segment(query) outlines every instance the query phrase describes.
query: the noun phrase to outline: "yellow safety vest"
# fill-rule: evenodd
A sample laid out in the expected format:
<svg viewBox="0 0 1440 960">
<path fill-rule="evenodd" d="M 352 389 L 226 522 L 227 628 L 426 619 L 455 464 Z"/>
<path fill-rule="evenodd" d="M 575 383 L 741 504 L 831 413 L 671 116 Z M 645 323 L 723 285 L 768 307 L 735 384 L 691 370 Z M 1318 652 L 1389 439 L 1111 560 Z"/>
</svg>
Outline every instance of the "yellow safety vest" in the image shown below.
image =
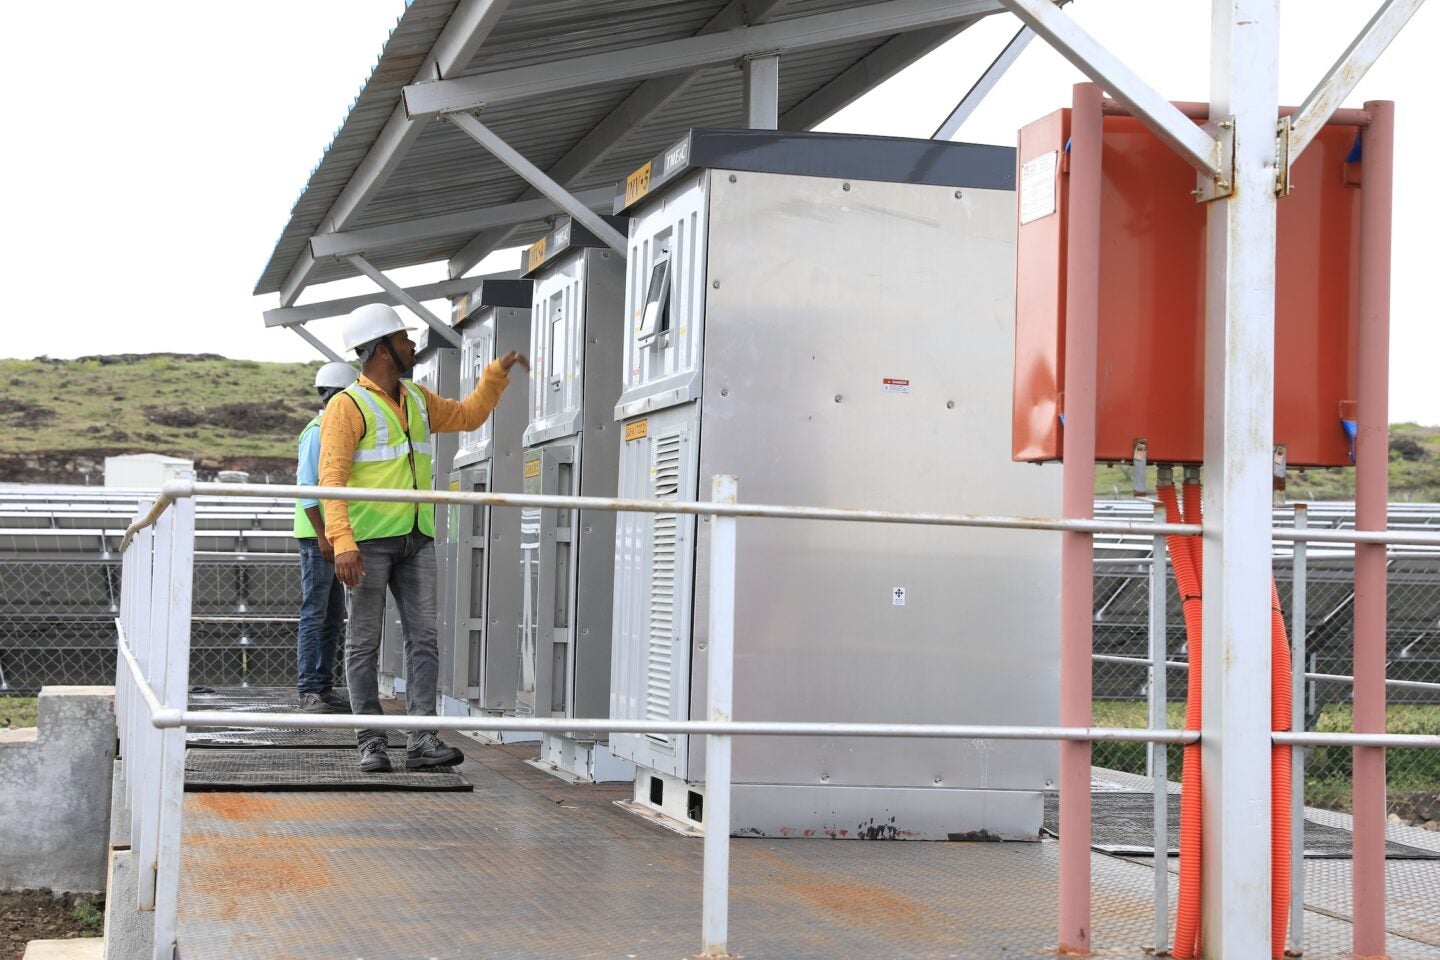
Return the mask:
<svg viewBox="0 0 1440 960">
<path fill-rule="evenodd" d="M 352 487 L 431 490 L 433 446 L 424 395 L 410 381 L 402 381 L 409 433 L 391 406 L 357 383 L 344 392 L 354 400 L 364 419 L 365 431 L 355 449 L 349 483 Z M 417 527 L 426 536 L 434 537 L 433 504 L 350 501 L 349 513 L 356 542 L 408 534 Z"/>
<path fill-rule="evenodd" d="M 293 528 L 293 536 L 297 539 L 307 538 L 314 539 L 318 536 L 308 516 L 297 499 Z M 319 428 L 323 414 L 317 414 L 301 432 L 297 445 L 303 447 L 307 434 L 311 431 Z M 320 508 L 323 516 L 323 504 Z"/>
</svg>

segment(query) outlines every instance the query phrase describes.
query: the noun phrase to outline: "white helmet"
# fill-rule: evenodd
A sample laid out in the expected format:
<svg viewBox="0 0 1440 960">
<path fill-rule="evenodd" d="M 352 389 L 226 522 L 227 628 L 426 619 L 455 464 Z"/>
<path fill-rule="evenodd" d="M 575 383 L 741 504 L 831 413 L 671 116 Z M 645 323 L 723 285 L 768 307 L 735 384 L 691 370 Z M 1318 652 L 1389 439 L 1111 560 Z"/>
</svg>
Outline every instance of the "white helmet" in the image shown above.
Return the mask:
<svg viewBox="0 0 1440 960">
<path fill-rule="evenodd" d="M 355 351 L 387 335 L 406 330 L 406 325 L 392 306 L 377 303 L 364 305 L 353 311 L 345 318 L 342 329 L 342 341 L 345 350 Z"/>
<path fill-rule="evenodd" d="M 340 362 L 329 362 L 321 366 L 318 370 L 315 377 L 314 386 L 323 390 L 343 390 L 356 381 L 358 372 L 348 364 Z"/>
</svg>

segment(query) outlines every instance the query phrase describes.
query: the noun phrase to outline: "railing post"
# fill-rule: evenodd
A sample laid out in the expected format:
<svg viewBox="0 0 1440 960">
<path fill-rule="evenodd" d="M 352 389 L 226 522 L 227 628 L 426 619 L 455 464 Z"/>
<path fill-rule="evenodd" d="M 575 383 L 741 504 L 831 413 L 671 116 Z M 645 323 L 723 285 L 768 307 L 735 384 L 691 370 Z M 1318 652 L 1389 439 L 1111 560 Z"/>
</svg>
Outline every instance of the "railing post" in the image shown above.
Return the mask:
<svg viewBox="0 0 1440 960">
<path fill-rule="evenodd" d="M 728 907 L 732 736 L 708 734 L 706 742 L 706 777 L 702 936 L 702 956 L 728 957 Z M 736 517 L 713 516 L 710 547 L 709 646 L 707 658 L 709 720 L 725 722 L 732 720 L 733 650 L 736 572 Z M 733 504 L 737 502 L 737 478 L 729 475 L 715 475 L 712 484 L 712 502 Z"/>
<path fill-rule="evenodd" d="M 186 729 L 182 726 L 159 731 L 160 747 L 155 904 L 154 960 L 172 960 L 176 946 L 178 893 L 182 836 Z M 168 593 L 166 641 L 162 686 L 157 693 L 166 708 L 183 710 L 187 708 L 194 562 L 195 500 L 188 496 L 177 501 L 170 512 L 174 515 L 169 544 L 171 579 Z"/>
<path fill-rule="evenodd" d="M 1292 750 L 1291 874 L 1291 906 L 1288 951 L 1297 956 L 1302 953 L 1304 941 L 1304 798 L 1306 749 L 1296 745 Z M 1292 730 L 1304 731 L 1306 723 L 1306 699 L 1303 693 L 1306 681 L 1307 581 L 1307 543 L 1297 540 L 1293 548 L 1291 630 L 1292 656 Z M 1306 529 L 1308 517 L 1306 504 L 1301 503 L 1294 505 L 1294 527 L 1298 530 Z"/>
<path fill-rule="evenodd" d="M 1389 323 L 1392 226 L 1394 103 L 1373 100 L 1364 106 L 1372 121 L 1361 133 L 1363 183 L 1360 200 L 1359 329 L 1357 343 L 1356 531 L 1386 530 L 1388 523 L 1389 418 L 1388 409 L 1390 328 Z M 1353 952 L 1361 956 L 1379 956 L 1386 951 L 1386 878 L 1385 873 L 1386 755 L 1383 747 L 1355 747 L 1353 753 L 1353 852 L 1352 856 Z M 1387 545 L 1356 544 L 1355 557 L 1353 731 L 1382 734 L 1386 729 L 1387 589 Z"/>
<path fill-rule="evenodd" d="M 137 899 L 140 911 L 152 911 L 155 907 L 155 877 L 158 844 L 161 771 L 163 752 L 161 732 L 151 724 L 147 709 L 143 703 L 137 706 L 137 740 L 141 747 L 142 759 L 136 804 L 140 836 L 132 838 L 137 850 Z M 165 673 L 170 628 L 169 611 L 173 566 L 172 536 L 175 525 L 174 510 L 166 510 L 156 522 L 150 544 L 153 559 L 148 612 L 149 629 L 142 666 L 145 680 L 153 691 L 160 687 Z"/>
<path fill-rule="evenodd" d="M 1095 83 L 1074 86 L 1071 132 L 1070 202 L 1067 228 L 1066 301 L 1062 511 L 1065 519 L 1093 518 L 1099 286 L 1102 108 L 1102 91 Z M 1059 744 L 1059 793 L 1058 946 L 1061 953 L 1088 955 L 1091 951 L 1091 743 L 1073 740 Z M 1093 688 L 1094 543 L 1091 534 L 1067 530 L 1061 541 L 1059 692 L 1059 720 L 1062 726 L 1092 726 Z"/>
<path fill-rule="evenodd" d="M 1156 536 L 1152 542 L 1152 561 L 1149 586 L 1149 637 L 1150 659 L 1149 728 L 1162 731 L 1168 726 L 1167 623 L 1166 539 Z M 1169 949 L 1168 867 L 1168 745 L 1152 742 L 1148 747 L 1150 775 L 1152 779 L 1154 832 L 1154 905 L 1155 909 L 1154 952 L 1157 956 L 1167 954 Z M 1165 522 L 1165 508 L 1157 503 L 1153 507 L 1155 523 Z"/>
</svg>

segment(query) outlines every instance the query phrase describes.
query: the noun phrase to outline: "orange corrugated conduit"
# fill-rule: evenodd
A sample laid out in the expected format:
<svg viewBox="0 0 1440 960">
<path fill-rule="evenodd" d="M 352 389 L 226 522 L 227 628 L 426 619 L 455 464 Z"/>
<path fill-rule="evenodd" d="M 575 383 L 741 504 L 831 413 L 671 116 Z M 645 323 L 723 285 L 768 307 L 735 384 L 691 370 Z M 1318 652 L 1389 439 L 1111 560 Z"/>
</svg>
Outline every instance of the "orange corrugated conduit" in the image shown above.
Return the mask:
<svg viewBox="0 0 1440 960">
<path fill-rule="evenodd" d="M 1173 955 L 1180 960 L 1192 960 L 1200 955 L 1202 798 L 1203 792 L 1200 745 L 1187 744 L 1183 753 L 1180 855 L 1180 885 Z M 1167 543 L 1182 603 L 1188 641 L 1188 679 L 1185 729 L 1199 731 L 1201 723 L 1203 631 L 1201 611 L 1202 541 L 1196 537 L 1169 536 Z M 1272 958 L 1283 958 L 1290 903 L 1291 750 L 1275 745 L 1272 749 L 1272 845 Z M 1272 730 L 1283 731 L 1291 729 L 1292 691 L 1290 646 L 1273 574 L 1271 580 Z M 1198 524 L 1201 520 L 1201 486 L 1188 475 L 1183 486 L 1184 506 L 1183 514 L 1173 484 L 1162 481 L 1158 492 L 1169 522 Z"/>
<path fill-rule="evenodd" d="M 1180 837 L 1180 883 L 1172 955 L 1181 960 L 1191 960 L 1198 955 L 1201 908 L 1201 874 L 1202 778 L 1200 744 L 1191 742 L 1183 750 Z M 1202 638 L 1200 582 L 1196 574 L 1196 558 L 1202 549 L 1198 538 L 1174 535 L 1166 538 L 1179 592 L 1186 627 L 1189 664 L 1185 729 L 1199 731 L 1201 726 L 1201 666 Z M 1182 516 L 1174 484 L 1161 482 L 1158 490 L 1169 523 L 1198 522 L 1198 514 L 1188 520 Z"/>
<path fill-rule="evenodd" d="M 1291 877 L 1290 868 L 1291 848 L 1292 752 L 1289 746 L 1272 745 L 1272 958 L 1283 958 L 1291 898 Z M 1292 665 L 1289 641 L 1275 581 L 1272 573 L 1271 641 L 1272 645 L 1272 730 L 1287 731 L 1292 728 Z"/>
</svg>

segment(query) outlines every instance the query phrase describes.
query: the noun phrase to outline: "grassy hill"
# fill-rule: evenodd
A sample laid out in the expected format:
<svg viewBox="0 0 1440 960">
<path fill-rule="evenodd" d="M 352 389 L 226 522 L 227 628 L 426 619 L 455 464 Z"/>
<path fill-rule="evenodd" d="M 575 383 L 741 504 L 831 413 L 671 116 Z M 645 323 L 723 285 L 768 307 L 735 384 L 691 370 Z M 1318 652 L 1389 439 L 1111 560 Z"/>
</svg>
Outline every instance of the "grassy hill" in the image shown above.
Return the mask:
<svg viewBox="0 0 1440 960">
<path fill-rule="evenodd" d="M 227 359 L 213 355 L 152 354 L 85 357 L 75 360 L 0 360 L 0 482 L 102 482 L 104 457 L 145 451 L 192 459 L 203 478 L 223 469 L 247 470 L 255 480 L 289 481 L 293 476 L 296 437 L 317 406 L 312 384 L 318 364 L 281 364 Z M 1391 499 L 1440 502 L 1440 428 L 1398 424 L 1391 428 Z M 1352 469 L 1292 472 L 1286 495 L 1296 499 L 1352 499 Z M 1128 496 L 1132 488 L 1128 467 L 1098 467 L 1095 492 L 1102 497 Z"/>
<path fill-rule="evenodd" d="M 86 357 L 75 360 L 0 359 L 0 482 L 100 483 L 105 456 L 144 452 L 165 454 L 193 460 L 202 476 L 223 469 L 240 469 L 278 481 L 293 477 L 296 436 L 318 407 L 312 380 L 319 364 L 286 364 L 233 360 L 213 355 L 152 354 Z"/>
</svg>

